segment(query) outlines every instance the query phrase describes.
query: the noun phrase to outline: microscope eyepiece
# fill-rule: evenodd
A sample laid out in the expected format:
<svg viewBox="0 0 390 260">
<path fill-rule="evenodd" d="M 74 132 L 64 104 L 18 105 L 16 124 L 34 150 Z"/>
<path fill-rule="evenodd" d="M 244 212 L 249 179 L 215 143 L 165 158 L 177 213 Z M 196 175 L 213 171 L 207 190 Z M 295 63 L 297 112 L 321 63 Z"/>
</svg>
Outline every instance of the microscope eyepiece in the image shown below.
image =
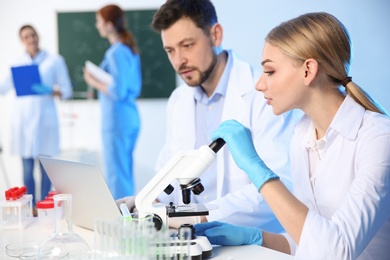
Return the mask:
<svg viewBox="0 0 390 260">
<path fill-rule="evenodd" d="M 191 200 L 191 190 L 196 195 L 198 195 L 204 191 L 204 187 L 201 183 L 199 178 L 196 178 L 189 183 L 187 184 L 181 184 L 182 195 L 182 199 L 184 204 L 190 204 Z M 218 138 L 218 139 L 212 142 L 209 146 L 210 149 L 215 153 L 216 153 L 225 145 L 225 141 L 221 138 Z M 169 185 L 164 191 L 168 193 L 170 189 Z M 206 154 L 210 155 L 208 149 Z"/>
<path fill-rule="evenodd" d="M 212 150 L 216 153 L 224 146 L 226 142 L 223 139 L 219 138 L 218 139 L 212 142 L 209 146 Z"/>
</svg>

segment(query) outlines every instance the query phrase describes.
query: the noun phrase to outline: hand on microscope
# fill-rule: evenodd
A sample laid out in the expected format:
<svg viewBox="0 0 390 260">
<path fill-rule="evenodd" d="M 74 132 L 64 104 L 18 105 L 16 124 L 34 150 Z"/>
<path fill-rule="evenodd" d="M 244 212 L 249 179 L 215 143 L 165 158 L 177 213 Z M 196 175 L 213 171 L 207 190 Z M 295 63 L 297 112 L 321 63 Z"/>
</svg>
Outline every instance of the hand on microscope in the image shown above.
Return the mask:
<svg viewBox="0 0 390 260">
<path fill-rule="evenodd" d="M 115 201 L 118 208 L 120 209 L 120 205 L 124 203 L 126 205 L 130 212 L 137 212 L 137 207 L 136 209 L 135 202 L 136 196 L 128 196 L 121 198 Z M 156 203 L 160 202 L 156 199 L 155 202 Z"/>
<path fill-rule="evenodd" d="M 216 221 L 194 225 L 196 236 L 206 236 L 211 244 L 218 245 L 228 246 L 251 245 L 263 245 L 263 233 L 261 229 L 253 227 L 238 226 L 227 223 Z"/>
<path fill-rule="evenodd" d="M 117 200 L 116 201 L 117 207 L 120 208 L 120 206 L 122 203 L 126 204 L 126 205 L 130 212 L 135 212 L 136 210 L 135 204 L 135 200 L 136 196 L 128 196 L 121 198 Z"/>
</svg>

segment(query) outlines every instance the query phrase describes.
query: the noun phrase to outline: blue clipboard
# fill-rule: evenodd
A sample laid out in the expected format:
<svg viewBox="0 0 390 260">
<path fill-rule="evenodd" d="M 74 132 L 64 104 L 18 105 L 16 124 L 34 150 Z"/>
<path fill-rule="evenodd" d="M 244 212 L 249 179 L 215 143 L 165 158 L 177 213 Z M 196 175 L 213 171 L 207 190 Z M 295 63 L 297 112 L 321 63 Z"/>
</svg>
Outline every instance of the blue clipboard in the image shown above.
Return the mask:
<svg viewBox="0 0 390 260">
<path fill-rule="evenodd" d="M 17 96 L 36 95 L 40 94 L 32 90 L 32 86 L 36 83 L 40 84 L 41 83 L 41 79 L 38 67 L 38 65 L 33 64 L 35 65 L 20 66 L 16 67 L 11 67 L 12 75 L 15 88 Z"/>
</svg>

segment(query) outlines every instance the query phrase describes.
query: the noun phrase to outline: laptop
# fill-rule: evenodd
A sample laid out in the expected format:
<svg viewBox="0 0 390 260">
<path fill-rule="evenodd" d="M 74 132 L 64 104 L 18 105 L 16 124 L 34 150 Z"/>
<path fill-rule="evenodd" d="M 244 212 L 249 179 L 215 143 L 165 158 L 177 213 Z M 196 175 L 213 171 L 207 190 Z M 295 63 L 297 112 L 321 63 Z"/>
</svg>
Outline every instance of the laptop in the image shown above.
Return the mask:
<svg viewBox="0 0 390 260">
<path fill-rule="evenodd" d="M 72 194 L 72 221 L 75 225 L 92 230 L 94 229 L 94 219 L 100 217 L 106 220 L 113 220 L 121 216 L 121 213 L 113 197 L 99 168 L 95 165 L 40 156 L 39 158 L 55 190 L 60 193 L 68 194 Z"/>
</svg>

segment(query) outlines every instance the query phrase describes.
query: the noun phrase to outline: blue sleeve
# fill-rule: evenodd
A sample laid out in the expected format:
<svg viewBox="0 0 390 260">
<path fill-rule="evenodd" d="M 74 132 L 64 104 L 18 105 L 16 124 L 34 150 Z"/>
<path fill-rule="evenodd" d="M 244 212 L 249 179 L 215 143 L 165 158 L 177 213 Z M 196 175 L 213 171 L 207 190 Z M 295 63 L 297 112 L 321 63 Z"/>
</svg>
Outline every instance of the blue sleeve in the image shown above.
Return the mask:
<svg viewBox="0 0 390 260">
<path fill-rule="evenodd" d="M 108 86 L 108 95 L 114 100 L 119 100 L 136 99 L 140 94 L 142 82 L 141 73 L 141 67 L 139 55 L 134 55 L 129 50 L 123 48 L 117 48 L 112 52 L 108 53 L 106 57 L 108 64 L 108 68 L 109 72 L 113 77 L 113 83 Z"/>
</svg>

